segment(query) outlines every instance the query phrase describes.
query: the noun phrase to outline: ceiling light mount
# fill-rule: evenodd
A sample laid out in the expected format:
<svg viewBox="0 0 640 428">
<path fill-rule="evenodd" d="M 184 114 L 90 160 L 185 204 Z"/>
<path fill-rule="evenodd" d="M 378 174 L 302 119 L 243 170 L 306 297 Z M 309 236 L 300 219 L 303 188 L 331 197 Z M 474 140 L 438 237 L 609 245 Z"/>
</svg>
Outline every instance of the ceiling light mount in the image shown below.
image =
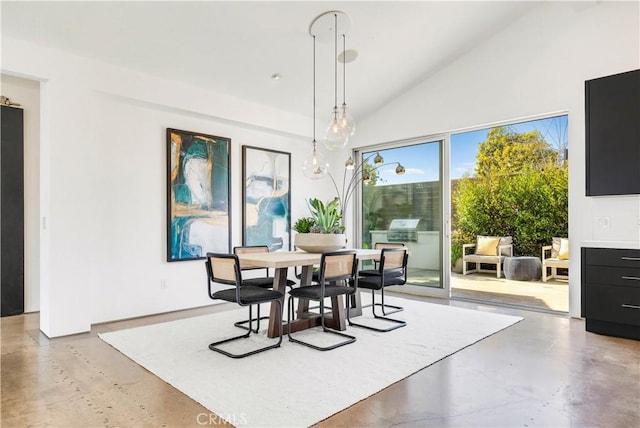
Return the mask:
<svg viewBox="0 0 640 428">
<path fill-rule="evenodd" d="M 347 34 L 351 26 L 350 18 L 344 12 L 338 11 L 328 11 L 315 18 L 310 25 L 309 32 L 311 36 L 315 36 L 318 42 L 333 42 L 334 40 L 336 29 L 336 21 L 337 23 L 337 27 L 341 34 Z"/>
</svg>

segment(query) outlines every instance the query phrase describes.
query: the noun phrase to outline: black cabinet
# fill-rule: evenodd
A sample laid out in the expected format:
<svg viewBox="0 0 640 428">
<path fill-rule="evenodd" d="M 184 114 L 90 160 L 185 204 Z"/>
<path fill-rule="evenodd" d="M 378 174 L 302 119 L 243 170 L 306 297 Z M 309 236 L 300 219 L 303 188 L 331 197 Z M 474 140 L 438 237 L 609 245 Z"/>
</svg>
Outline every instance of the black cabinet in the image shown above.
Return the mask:
<svg viewBox="0 0 640 428">
<path fill-rule="evenodd" d="M 640 194 L 640 70 L 628 72 L 586 81 L 585 85 L 586 161 L 586 196 L 610 195 Z"/>
<path fill-rule="evenodd" d="M 624 249 L 582 248 L 582 314 L 586 319 L 586 330 L 597 333 L 636 339 L 640 339 L 640 250 Z"/>
</svg>

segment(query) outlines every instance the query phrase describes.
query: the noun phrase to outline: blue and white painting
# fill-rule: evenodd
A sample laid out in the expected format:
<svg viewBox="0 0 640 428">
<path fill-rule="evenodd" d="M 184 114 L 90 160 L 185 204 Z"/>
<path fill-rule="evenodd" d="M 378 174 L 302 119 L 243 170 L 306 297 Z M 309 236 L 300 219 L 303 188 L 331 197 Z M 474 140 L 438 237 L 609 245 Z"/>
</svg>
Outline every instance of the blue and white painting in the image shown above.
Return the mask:
<svg viewBox="0 0 640 428">
<path fill-rule="evenodd" d="M 268 245 L 269 251 L 290 250 L 290 153 L 283 152 L 248 146 L 243 146 L 243 175 L 244 179 L 243 198 L 243 245 Z"/>
<path fill-rule="evenodd" d="M 168 164 L 168 234 L 167 255 L 168 261 L 175 261 L 201 259 L 205 257 L 207 252 L 229 253 L 230 249 L 230 146 L 230 139 L 167 128 Z"/>
</svg>

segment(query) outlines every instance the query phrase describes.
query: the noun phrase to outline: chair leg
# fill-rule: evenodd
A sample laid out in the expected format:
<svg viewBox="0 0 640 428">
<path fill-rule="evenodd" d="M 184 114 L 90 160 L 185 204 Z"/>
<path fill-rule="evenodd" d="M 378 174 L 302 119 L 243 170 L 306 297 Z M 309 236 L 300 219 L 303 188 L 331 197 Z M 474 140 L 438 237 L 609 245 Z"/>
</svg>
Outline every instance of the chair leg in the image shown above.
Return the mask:
<svg viewBox="0 0 640 428">
<path fill-rule="evenodd" d="M 384 316 L 385 316 L 399 312 L 403 311 L 404 309 L 403 307 L 394 305 L 385 304 L 384 297 L 384 287 L 381 291 L 381 303 L 375 305 L 380 307 Z M 393 310 L 391 311 L 385 311 L 385 308 L 390 308 Z"/>
<path fill-rule="evenodd" d="M 404 308 L 400 306 L 385 304 L 384 299 L 384 295 L 383 293 L 381 294 L 382 298 L 382 302 L 380 303 L 375 303 L 375 302 L 371 304 L 363 305 L 362 308 L 366 308 L 370 307 L 374 305 L 381 308 L 382 312 L 384 316 L 390 315 L 404 310 Z M 390 308 L 391 310 L 388 309 Z"/>
<path fill-rule="evenodd" d="M 290 329 L 288 329 L 287 333 L 289 341 L 300 344 L 321 351 L 328 351 L 357 341 L 355 337 L 326 327 L 324 323 L 324 302 L 322 299 L 319 303 L 321 324 L 322 332 L 327 333 L 343 337 L 347 340 L 325 347 L 320 346 L 294 338 L 291 333 Z M 288 302 L 288 315 L 287 320 L 290 325 L 291 322 L 291 313 L 293 313 L 294 303 L 294 297 L 289 295 Z"/>
<path fill-rule="evenodd" d="M 480 263 L 474 262 L 469 262 L 464 260 L 464 257 L 463 260 L 463 276 L 472 273 L 480 272 Z M 469 263 L 470 263 L 474 264 L 474 268 L 472 269 L 469 268 Z"/>
<path fill-rule="evenodd" d="M 347 319 L 349 326 L 354 326 L 376 331 L 381 332 L 387 332 L 406 326 L 406 322 L 404 321 L 383 316 L 376 314 L 375 310 L 376 306 L 381 305 L 375 303 L 375 293 L 372 289 L 372 313 L 375 319 L 380 319 L 394 324 L 387 328 L 380 328 L 358 323 L 351 321 L 347 310 Z M 382 301 L 384 306 L 384 287 L 380 290 Z"/>
<path fill-rule="evenodd" d="M 260 328 L 260 320 L 267 320 L 270 318 L 267 316 L 260 317 L 260 307 L 258 304 L 257 314 L 257 318 L 252 318 L 251 309 L 251 305 L 249 308 L 249 319 L 241 321 L 235 322 L 234 325 L 235 326 L 242 329 L 247 330 L 250 328 L 244 325 L 245 324 L 252 323 L 253 321 L 257 321 L 257 325 L 255 330 L 251 330 L 255 333 L 258 333 Z"/>
<path fill-rule="evenodd" d="M 242 358 L 275 348 L 280 347 L 282 340 L 282 329 L 280 329 L 279 339 L 276 343 L 241 354 L 235 354 L 220 348 L 219 345 L 234 341 L 236 340 L 248 338 L 252 332 L 255 332 L 252 327 L 251 307 L 250 305 L 250 310 L 249 325 L 247 333 L 237 336 L 225 339 L 209 344 L 209 349 L 227 356 L 231 358 Z M 284 299 L 278 299 L 279 310 L 282 313 Z"/>
</svg>

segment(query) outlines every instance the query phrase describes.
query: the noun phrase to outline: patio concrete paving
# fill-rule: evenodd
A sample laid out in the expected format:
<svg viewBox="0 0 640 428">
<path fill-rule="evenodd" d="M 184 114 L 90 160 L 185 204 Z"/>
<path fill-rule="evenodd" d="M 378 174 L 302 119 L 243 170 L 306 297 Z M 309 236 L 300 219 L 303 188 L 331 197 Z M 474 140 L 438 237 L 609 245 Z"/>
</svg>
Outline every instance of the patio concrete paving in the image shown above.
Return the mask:
<svg viewBox="0 0 640 428">
<path fill-rule="evenodd" d="M 567 280 L 550 280 L 546 283 L 541 281 L 517 281 L 504 278 L 497 279 L 493 274 L 476 273 L 463 276 L 462 274 L 452 273 L 451 279 L 452 297 L 501 304 L 513 305 L 549 311 L 568 312 L 568 305 L 569 297 Z"/>
<path fill-rule="evenodd" d="M 537 281 L 523 281 L 509 280 L 505 278 L 496 278 L 495 274 L 487 273 L 475 273 L 464 276 L 462 274 L 451 272 L 451 283 L 452 297 L 462 299 L 496 304 L 522 307 L 546 311 L 563 312 L 568 312 L 568 280 L 551 280 L 547 282 Z M 430 270 L 416 269 L 409 269 L 409 282 L 420 285 L 436 286 L 440 284 L 439 272 Z"/>
</svg>

